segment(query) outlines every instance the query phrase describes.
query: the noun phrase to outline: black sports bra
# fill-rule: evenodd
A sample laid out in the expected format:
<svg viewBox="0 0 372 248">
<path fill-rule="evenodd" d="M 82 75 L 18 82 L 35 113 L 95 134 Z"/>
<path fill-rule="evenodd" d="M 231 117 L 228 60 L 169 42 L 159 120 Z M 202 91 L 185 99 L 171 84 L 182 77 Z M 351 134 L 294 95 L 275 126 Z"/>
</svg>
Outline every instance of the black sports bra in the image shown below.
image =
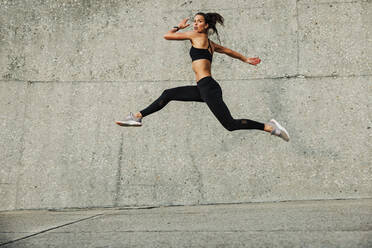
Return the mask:
<svg viewBox="0 0 372 248">
<path fill-rule="evenodd" d="M 212 64 L 212 59 L 213 55 L 210 53 L 208 49 L 210 48 L 210 42 L 208 38 L 208 48 L 206 49 L 191 47 L 190 50 L 189 54 L 190 54 L 192 61 L 200 59 L 208 59 Z"/>
</svg>

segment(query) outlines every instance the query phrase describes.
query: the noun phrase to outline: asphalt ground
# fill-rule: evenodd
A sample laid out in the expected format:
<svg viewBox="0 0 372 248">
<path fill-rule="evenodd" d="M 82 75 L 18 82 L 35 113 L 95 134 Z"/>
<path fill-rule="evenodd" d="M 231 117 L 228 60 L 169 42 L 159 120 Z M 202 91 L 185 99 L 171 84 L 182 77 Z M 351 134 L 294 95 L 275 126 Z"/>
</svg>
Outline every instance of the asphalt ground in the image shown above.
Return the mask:
<svg viewBox="0 0 372 248">
<path fill-rule="evenodd" d="M 0 247 L 94 247 L 98 248 L 109 247 L 247 247 L 307 247 L 316 248 L 347 247 L 354 248 L 359 247 L 372 248 L 372 199 L 351 199 L 343 200 L 297 201 L 268 203 L 226 204 L 188 206 L 125 208 L 46 210 L 18 211 L 0 212 Z"/>
</svg>

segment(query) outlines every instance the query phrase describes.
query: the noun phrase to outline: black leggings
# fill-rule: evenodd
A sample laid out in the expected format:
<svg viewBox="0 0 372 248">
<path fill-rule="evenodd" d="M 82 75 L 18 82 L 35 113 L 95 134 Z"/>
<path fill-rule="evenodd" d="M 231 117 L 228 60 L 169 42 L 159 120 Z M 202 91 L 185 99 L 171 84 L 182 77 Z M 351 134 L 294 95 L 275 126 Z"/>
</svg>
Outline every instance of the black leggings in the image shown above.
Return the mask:
<svg viewBox="0 0 372 248">
<path fill-rule="evenodd" d="M 264 124 L 248 119 L 234 119 L 231 114 L 222 97 L 222 90 L 218 83 L 210 76 L 207 76 L 198 81 L 197 86 L 183 86 L 164 90 L 160 97 L 146 108 L 140 112 L 143 117 L 160 110 L 172 100 L 181 101 L 190 101 L 205 102 L 218 120 L 227 130 L 232 131 L 242 129 L 253 129 L 264 130 Z"/>
</svg>

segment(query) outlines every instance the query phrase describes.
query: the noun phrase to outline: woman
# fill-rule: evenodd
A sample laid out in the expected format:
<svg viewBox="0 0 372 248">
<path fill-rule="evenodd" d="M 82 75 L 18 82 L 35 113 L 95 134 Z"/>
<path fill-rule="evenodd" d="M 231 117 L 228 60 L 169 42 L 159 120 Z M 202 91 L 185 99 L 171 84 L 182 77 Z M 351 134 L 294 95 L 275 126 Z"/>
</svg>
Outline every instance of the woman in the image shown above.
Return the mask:
<svg viewBox="0 0 372 248">
<path fill-rule="evenodd" d="M 192 68 L 195 73 L 197 84 L 196 86 L 183 86 L 165 90 L 160 97 L 146 108 L 135 114 L 131 113 L 124 121 L 117 121 L 116 123 L 121 126 L 142 126 L 142 118 L 161 109 L 172 100 L 181 101 L 192 101 L 205 102 L 218 120 L 227 130 L 231 131 L 243 129 L 254 129 L 266 131 L 289 142 L 289 136 L 286 130 L 276 121 L 272 120 L 266 124 L 247 119 L 234 119 L 231 115 L 229 110 L 223 100 L 220 85 L 211 77 L 211 65 L 214 52 L 222 53 L 255 66 L 262 61 L 258 58 L 247 58 L 239 53 L 208 40 L 208 32 L 211 28 L 214 34 L 215 32 L 219 38 L 216 26 L 217 22 L 223 25 L 224 20 L 222 16 L 217 13 L 197 13 L 194 18 L 193 27 L 193 31 L 183 32 L 177 32 L 187 27 L 191 24 L 187 24 L 188 18 L 181 21 L 179 25 L 174 27 L 163 36 L 168 40 L 189 40 L 191 43 L 190 55 L 192 60 Z"/>
</svg>

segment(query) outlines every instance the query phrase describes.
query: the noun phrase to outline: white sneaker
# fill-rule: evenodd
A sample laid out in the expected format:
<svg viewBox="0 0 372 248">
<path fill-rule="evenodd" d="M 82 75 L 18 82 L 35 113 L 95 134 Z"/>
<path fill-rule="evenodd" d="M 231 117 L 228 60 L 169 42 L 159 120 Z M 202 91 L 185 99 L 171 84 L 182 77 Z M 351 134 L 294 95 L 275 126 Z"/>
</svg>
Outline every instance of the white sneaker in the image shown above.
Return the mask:
<svg viewBox="0 0 372 248">
<path fill-rule="evenodd" d="M 289 140 L 289 135 L 286 129 L 279 124 L 276 120 L 273 119 L 272 118 L 268 124 L 269 126 L 270 124 L 273 128 L 273 132 L 272 130 L 271 134 L 279 137 L 288 142 Z"/>
<path fill-rule="evenodd" d="M 130 114 L 122 121 L 116 121 L 116 124 L 122 126 L 127 126 L 138 127 L 142 126 L 142 118 L 136 118 L 131 111 Z"/>
</svg>

